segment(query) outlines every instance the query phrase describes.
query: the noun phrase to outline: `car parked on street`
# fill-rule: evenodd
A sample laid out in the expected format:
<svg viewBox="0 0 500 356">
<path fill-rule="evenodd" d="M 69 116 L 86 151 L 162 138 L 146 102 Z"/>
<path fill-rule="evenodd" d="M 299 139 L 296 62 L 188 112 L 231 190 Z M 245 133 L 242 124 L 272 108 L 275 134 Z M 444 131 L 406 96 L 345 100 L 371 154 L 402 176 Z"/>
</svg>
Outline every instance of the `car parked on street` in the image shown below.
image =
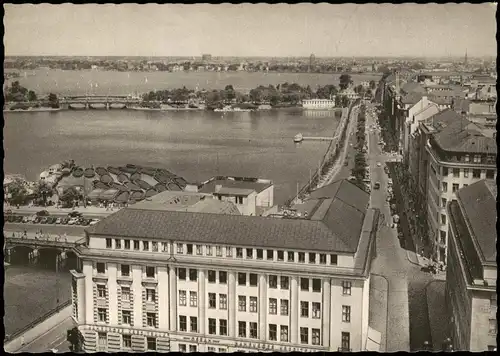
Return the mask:
<svg viewBox="0 0 500 356">
<path fill-rule="evenodd" d="M 67 223 L 69 225 L 76 225 L 78 221 L 78 218 L 74 218 L 74 217 L 70 219 L 69 220 Z"/>
<path fill-rule="evenodd" d="M 42 211 L 38 211 L 36 214 L 36 215 L 41 217 L 44 216 L 45 216 L 45 217 L 50 215 L 48 211 L 46 210 L 40 210 Z"/>
<path fill-rule="evenodd" d="M 92 219 L 89 224 L 90 225 L 92 226 L 97 224 L 100 220 L 98 219 Z M 354 179 L 355 181 L 355 178 Z"/>
<path fill-rule="evenodd" d="M 377 181 L 374 185 L 374 189 L 376 190 L 380 189 L 380 183 L 378 182 Z"/>
<path fill-rule="evenodd" d="M 83 216 L 81 215 L 83 214 L 77 211 L 73 211 L 69 213 L 68 212 L 68 216 L 72 218 L 79 217 Z"/>
</svg>

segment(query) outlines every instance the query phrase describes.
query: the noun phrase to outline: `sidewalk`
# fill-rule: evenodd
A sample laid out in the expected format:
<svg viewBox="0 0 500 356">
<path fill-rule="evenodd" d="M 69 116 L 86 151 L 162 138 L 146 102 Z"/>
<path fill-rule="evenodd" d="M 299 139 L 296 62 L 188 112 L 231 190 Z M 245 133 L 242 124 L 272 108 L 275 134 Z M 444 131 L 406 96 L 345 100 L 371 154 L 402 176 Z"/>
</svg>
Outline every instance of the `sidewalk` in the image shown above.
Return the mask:
<svg viewBox="0 0 500 356">
<path fill-rule="evenodd" d="M 428 314 L 432 340 L 433 349 L 436 351 L 440 351 L 442 343 L 448 335 L 447 333 L 449 316 L 447 314 L 447 309 L 445 299 L 445 281 L 436 280 L 430 282 L 425 289 L 428 308 Z"/>
<path fill-rule="evenodd" d="M 388 283 L 386 279 L 381 276 L 372 274 L 370 279 L 369 302 L 369 326 L 375 330 L 381 333 L 380 348 L 379 352 L 385 352 L 386 350 L 387 337 L 388 307 Z"/>
</svg>

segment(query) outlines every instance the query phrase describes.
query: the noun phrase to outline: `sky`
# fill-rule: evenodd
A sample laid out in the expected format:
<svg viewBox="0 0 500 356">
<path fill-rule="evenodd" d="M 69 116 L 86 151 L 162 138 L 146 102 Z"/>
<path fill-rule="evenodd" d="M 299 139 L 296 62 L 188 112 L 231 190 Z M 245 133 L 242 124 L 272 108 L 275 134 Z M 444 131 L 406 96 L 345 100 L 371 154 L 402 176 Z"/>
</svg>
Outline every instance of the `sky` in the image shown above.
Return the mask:
<svg viewBox="0 0 500 356">
<path fill-rule="evenodd" d="M 4 43 L 6 55 L 129 56 L 199 56 L 203 53 L 222 56 L 303 57 L 314 53 L 316 57 L 387 57 L 410 56 L 426 57 L 445 56 L 464 56 L 466 49 L 469 56 L 496 56 L 496 6 L 492 3 L 478 4 L 406 4 L 402 5 L 308 4 L 289 5 L 249 4 L 144 5 L 130 4 L 118 5 L 74 4 L 52 5 L 47 4 L 33 5 L 4 5 Z"/>
</svg>

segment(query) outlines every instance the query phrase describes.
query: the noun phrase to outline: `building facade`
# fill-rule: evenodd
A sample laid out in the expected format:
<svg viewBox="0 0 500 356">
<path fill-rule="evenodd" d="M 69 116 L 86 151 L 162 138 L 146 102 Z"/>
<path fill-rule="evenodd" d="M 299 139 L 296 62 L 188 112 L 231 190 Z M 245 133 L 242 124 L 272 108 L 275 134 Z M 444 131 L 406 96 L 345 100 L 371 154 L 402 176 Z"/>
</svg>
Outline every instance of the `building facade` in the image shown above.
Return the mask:
<svg viewBox="0 0 500 356">
<path fill-rule="evenodd" d="M 313 110 L 327 110 L 335 108 L 335 97 L 333 96 L 329 99 L 310 99 L 304 100 L 302 101 L 302 105 L 304 109 Z"/>
<path fill-rule="evenodd" d="M 496 351 L 497 323 L 496 315 L 497 311 L 497 302 L 496 285 L 497 275 L 496 252 L 496 204 L 497 188 L 495 182 L 488 182 L 483 180 L 459 190 L 457 194 L 457 200 L 449 203 L 447 209 L 450 218 L 449 231 L 449 248 L 446 281 L 446 303 L 448 310 L 450 328 L 449 332 L 454 345 L 455 350 L 476 352 L 491 351 Z"/>
<path fill-rule="evenodd" d="M 360 351 L 365 349 L 368 331 L 370 264 L 373 252 L 378 212 L 371 209 L 352 215 L 357 227 L 355 234 L 339 236 L 338 226 L 330 224 L 334 215 L 352 214 L 353 210 L 343 206 L 341 198 L 332 198 L 317 209 L 322 216 L 315 214 L 303 219 L 284 219 L 171 211 L 159 211 L 125 208 L 103 220 L 87 231 L 86 243 L 78 248 L 79 268 L 73 271 L 73 315 L 84 338 L 84 351 L 131 352 L 155 351 L 160 352 L 311 351 Z"/>
</svg>

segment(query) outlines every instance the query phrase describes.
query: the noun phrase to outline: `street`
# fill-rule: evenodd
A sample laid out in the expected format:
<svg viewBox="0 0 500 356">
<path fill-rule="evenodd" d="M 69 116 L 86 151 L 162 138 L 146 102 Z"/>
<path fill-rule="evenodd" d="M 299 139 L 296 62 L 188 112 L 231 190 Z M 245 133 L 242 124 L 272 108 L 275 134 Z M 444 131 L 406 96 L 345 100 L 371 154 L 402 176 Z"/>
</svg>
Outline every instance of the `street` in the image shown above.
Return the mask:
<svg viewBox="0 0 500 356">
<path fill-rule="evenodd" d="M 66 340 L 67 334 L 67 330 L 75 326 L 75 323 L 71 317 L 62 320 L 56 327 L 51 329 L 46 333 L 42 335 L 30 343 L 26 345 L 16 352 L 27 352 L 31 353 L 50 352 L 52 349 L 57 350 L 57 353 L 69 352 L 69 344 Z"/>
</svg>

